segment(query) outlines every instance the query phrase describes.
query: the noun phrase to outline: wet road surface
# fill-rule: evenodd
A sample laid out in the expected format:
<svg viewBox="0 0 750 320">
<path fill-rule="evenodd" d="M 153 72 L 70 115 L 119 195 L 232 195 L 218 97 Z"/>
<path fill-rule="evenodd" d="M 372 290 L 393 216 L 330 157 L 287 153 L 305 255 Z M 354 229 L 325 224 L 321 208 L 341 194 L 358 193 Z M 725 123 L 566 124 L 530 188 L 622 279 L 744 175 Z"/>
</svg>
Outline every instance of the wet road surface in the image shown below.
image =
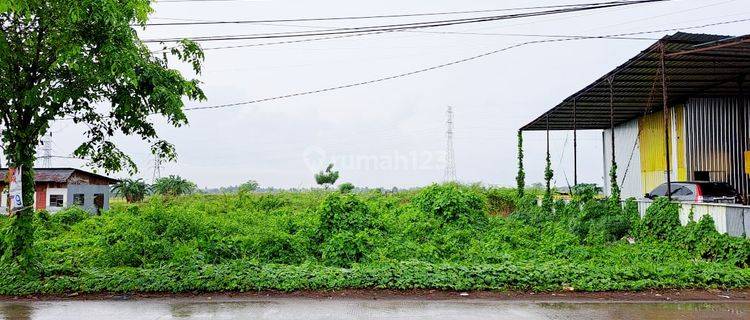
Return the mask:
<svg viewBox="0 0 750 320">
<path fill-rule="evenodd" d="M 683 302 L 665 303 L 633 302 L 622 303 L 612 302 L 558 302 L 467 300 L 369 299 L 308 299 L 298 298 L 238 299 L 174 298 L 119 301 L 42 301 L 0 302 L 0 319 L 24 320 L 29 319 L 75 319 L 79 320 L 98 319 L 275 319 L 281 320 L 304 319 L 423 319 L 436 320 L 449 319 L 453 320 L 486 319 L 562 319 L 566 320 L 583 319 L 750 319 L 750 302 Z"/>
</svg>

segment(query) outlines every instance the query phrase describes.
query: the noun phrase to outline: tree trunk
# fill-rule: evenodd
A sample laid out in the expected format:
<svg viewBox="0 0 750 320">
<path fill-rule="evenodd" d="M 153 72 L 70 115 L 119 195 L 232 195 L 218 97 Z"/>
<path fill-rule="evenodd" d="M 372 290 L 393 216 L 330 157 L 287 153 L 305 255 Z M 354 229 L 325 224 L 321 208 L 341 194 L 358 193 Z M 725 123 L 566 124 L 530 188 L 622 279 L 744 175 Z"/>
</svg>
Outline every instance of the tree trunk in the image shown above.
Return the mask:
<svg viewBox="0 0 750 320">
<path fill-rule="evenodd" d="M 10 152 L 8 152 L 8 165 L 14 167 L 22 167 L 22 197 L 25 209 L 14 212 L 11 224 L 11 231 L 8 235 L 8 250 L 5 254 L 24 265 L 28 265 L 31 254 L 34 233 L 33 224 L 35 183 L 33 166 L 34 168 L 36 142 L 32 141 L 15 141 L 10 144 Z M 17 135 L 11 138 L 18 138 L 19 135 Z"/>
</svg>

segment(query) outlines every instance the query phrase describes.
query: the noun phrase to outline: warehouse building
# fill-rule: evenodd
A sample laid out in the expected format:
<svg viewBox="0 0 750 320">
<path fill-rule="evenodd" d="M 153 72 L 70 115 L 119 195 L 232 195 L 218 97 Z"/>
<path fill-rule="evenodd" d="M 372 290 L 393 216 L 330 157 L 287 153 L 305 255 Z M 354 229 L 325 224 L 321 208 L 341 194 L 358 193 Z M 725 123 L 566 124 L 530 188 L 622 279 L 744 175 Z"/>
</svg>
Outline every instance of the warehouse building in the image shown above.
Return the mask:
<svg viewBox="0 0 750 320">
<path fill-rule="evenodd" d="M 571 130 L 573 134 L 574 181 L 577 182 L 577 154 L 576 131 L 581 130 L 602 130 L 603 155 L 602 160 L 604 191 L 609 194 L 611 188 L 608 173 L 614 162 L 617 167 L 617 180 L 624 198 L 632 197 L 641 198 L 660 184 L 677 181 L 706 181 L 730 183 L 746 200 L 750 199 L 750 116 L 748 112 L 750 104 L 750 35 L 736 37 L 719 35 L 679 33 L 664 37 L 637 55 L 566 99 L 523 127 L 521 131 Z M 729 211 L 739 211 L 737 230 L 750 230 L 750 212 L 743 206 L 730 206 Z M 728 211 L 725 207 L 711 210 Z M 729 219 L 725 216 L 714 220 Z"/>
</svg>

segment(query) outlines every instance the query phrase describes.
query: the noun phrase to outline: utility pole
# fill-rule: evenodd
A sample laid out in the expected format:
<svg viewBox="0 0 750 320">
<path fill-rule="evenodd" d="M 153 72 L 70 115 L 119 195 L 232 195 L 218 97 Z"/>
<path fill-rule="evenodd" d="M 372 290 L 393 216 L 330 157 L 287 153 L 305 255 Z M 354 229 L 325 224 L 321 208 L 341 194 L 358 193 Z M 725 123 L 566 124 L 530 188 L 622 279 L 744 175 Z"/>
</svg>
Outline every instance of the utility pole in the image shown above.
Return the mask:
<svg viewBox="0 0 750 320">
<path fill-rule="evenodd" d="M 447 114 L 446 147 L 446 165 L 444 179 L 447 182 L 457 181 L 456 174 L 455 161 L 453 141 L 453 114 L 452 107 L 448 106 L 447 110 Z"/>
</svg>

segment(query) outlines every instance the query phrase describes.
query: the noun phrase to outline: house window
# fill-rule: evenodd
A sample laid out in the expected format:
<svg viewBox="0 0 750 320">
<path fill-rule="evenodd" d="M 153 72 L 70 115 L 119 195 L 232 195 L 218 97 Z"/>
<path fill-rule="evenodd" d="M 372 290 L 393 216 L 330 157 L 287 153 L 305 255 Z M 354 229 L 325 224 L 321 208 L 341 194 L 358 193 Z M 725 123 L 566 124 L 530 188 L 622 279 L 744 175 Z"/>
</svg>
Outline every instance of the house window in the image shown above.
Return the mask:
<svg viewBox="0 0 750 320">
<path fill-rule="evenodd" d="M 72 204 L 78 206 L 83 206 L 84 204 L 84 194 L 73 194 L 73 199 Z"/>
<path fill-rule="evenodd" d="M 49 207 L 63 207 L 64 201 L 63 195 L 57 195 L 53 194 L 49 196 Z"/>
</svg>

